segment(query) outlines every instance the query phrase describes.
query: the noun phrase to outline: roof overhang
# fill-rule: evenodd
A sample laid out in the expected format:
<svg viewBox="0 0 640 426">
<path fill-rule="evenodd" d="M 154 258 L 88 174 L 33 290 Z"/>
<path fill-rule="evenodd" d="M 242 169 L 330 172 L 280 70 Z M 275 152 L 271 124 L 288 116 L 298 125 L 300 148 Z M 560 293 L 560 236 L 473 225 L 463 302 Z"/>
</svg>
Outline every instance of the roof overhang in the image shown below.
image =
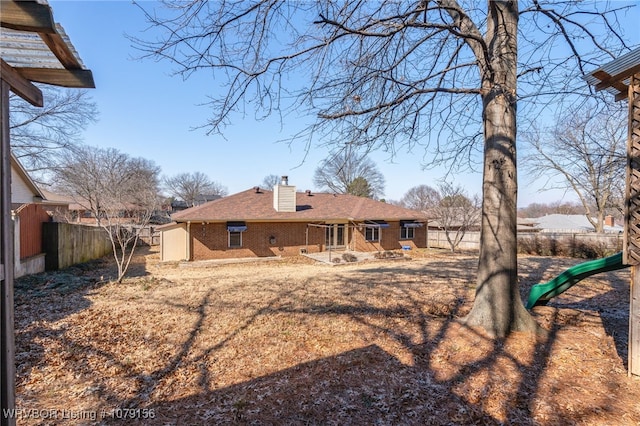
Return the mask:
<svg viewBox="0 0 640 426">
<path fill-rule="evenodd" d="M 12 91 L 34 106 L 43 106 L 42 92 L 33 83 L 40 83 L 72 88 L 94 88 L 95 85 L 91 71 L 85 68 L 64 30 L 60 25 L 54 23 L 51 7 L 44 1 L 27 0 L 21 1 L 3 1 L 0 17 L 0 50 L 2 79 L 10 84 Z"/>
<path fill-rule="evenodd" d="M 212 224 L 217 223 L 224 224 L 230 221 L 237 221 L 241 220 L 248 223 L 335 223 L 362 222 L 362 226 L 367 225 L 376 226 L 375 221 L 367 219 L 335 218 L 290 218 L 268 219 L 243 219 L 235 218 L 217 219 L 195 218 L 176 218 L 172 217 L 172 221 L 178 223 L 201 223 Z M 395 218 L 391 219 L 380 220 L 383 222 L 412 222 L 412 219 L 400 219 Z M 415 223 L 424 223 L 424 219 L 416 219 Z"/>
<path fill-rule="evenodd" d="M 628 98 L 628 89 L 630 77 L 635 74 L 640 72 L 640 48 L 638 48 L 602 66 L 584 77 L 588 84 L 594 85 L 597 91 L 606 90 L 615 95 L 616 102 Z"/>
</svg>

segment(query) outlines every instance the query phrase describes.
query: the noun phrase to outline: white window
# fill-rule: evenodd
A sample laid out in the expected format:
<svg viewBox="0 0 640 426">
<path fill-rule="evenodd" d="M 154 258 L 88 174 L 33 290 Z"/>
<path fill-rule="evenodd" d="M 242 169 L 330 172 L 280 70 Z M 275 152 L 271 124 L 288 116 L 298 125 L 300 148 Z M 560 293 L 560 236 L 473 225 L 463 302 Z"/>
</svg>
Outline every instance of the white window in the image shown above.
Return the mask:
<svg viewBox="0 0 640 426">
<path fill-rule="evenodd" d="M 365 230 L 365 239 L 368 241 L 378 241 L 380 236 L 380 228 L 378 227 L 366 227 Z"/>
<path fill-rule="evenodd" d="M 415 228 L 411 227 L 409 227 L 401 226 L 401 234 L 400 238 L 403 239 L 413 239 L 415 234 L 414 233 Z"/>
<path fill-rule="evenodd" d="M 242 247 L 242 232 L 236 231 L 229 231 L 228 246 L 230 248 L 238 248 Z"/>
<path fill-rule="evenodd" d="M 242 233 L 248 228 L 244 222 L 227 222 L 228 240 L 228 248 L 238 248 L 242 247 Z"/>
</svg>

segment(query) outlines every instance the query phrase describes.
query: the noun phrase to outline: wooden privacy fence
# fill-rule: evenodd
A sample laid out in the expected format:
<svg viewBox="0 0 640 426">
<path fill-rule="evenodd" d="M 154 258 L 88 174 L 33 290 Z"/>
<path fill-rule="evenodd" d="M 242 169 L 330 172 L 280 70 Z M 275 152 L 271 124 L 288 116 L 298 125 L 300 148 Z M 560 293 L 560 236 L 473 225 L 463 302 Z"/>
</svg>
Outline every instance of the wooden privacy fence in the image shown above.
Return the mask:
<svg viewBox="0 0 640 426">
<path fill-rule="evenodd" d="M 102 257 L 111 252 L 112 252 L 112 246 L 105 230 L 99 227 L 77 224 L 51 222 L 43 224 L 43 250 L 46 254 L 45 263 L 46 270 L 54 270 L 61 269 L 76 264 L 85 262 Z"/>
<path fill-rule="evenodd" d="M 623 234 L 571 233 L 523 233 L 518 235 L 518 241 L 519 251 L 533 254 L 548 255 L 557 255 L 579 257 L 599 257 L 621 251 L 623 247 Z M 480 238 L 480 232 L 466 232 L 457 250 L 479 250 Z M 429 230 L 428 239 L 428 247 L 450 249 L 445 232 Z"/>
<path fill-rule="evenodd" d="M 139 236 L 140 242 L 147 245 L 152 246 L 160 245 L 160 232 L 156 228 L 158 227 L 151 224 L 139 229 Z"/>
<path fill-rule="evenodd" d="M 427 241 L 427 247 L 436 248 L 451 249 L 447 236 L 445 231 L 432 230 L 428 230 Z M 479 250 L 480 240 L 480 232 L 466 232 L 455 250 Z M 453 240 L 455 236 L 455 230 L 450 233 L 451 240 Z"/>
</svg>

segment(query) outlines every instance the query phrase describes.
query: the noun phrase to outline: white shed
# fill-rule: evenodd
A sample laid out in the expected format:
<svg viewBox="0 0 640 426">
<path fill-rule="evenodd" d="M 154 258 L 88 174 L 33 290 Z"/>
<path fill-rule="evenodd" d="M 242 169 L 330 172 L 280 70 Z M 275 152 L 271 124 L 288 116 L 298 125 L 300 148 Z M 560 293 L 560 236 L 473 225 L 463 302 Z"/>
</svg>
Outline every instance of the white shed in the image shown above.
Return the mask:
<svg viewBox="0 0 640 426">
<path fill-rule="evenodd" d="M 159 227 L 157 229 L 160 233 L 160 261 L 176 261 L 189 260 L 190 256 L 189 243 L 189 236 L 186 223 L 177 223 L 173 222 Z"/>
</svg>

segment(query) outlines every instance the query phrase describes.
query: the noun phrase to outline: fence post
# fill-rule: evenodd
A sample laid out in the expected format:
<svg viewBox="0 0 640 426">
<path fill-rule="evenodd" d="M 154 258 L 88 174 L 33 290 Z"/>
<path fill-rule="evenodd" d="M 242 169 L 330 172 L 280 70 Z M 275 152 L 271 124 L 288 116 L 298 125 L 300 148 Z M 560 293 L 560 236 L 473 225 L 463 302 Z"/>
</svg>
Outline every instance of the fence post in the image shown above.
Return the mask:
<svg viewBox="0 0 640 426">
<path fill-rule="evenodd" d="M 621 235 L 619 232 L 617 235 L 616 247 L 616 251 L 618 252 L 623 250 L 623 244 L 621 240 Z"/>
</svg>

